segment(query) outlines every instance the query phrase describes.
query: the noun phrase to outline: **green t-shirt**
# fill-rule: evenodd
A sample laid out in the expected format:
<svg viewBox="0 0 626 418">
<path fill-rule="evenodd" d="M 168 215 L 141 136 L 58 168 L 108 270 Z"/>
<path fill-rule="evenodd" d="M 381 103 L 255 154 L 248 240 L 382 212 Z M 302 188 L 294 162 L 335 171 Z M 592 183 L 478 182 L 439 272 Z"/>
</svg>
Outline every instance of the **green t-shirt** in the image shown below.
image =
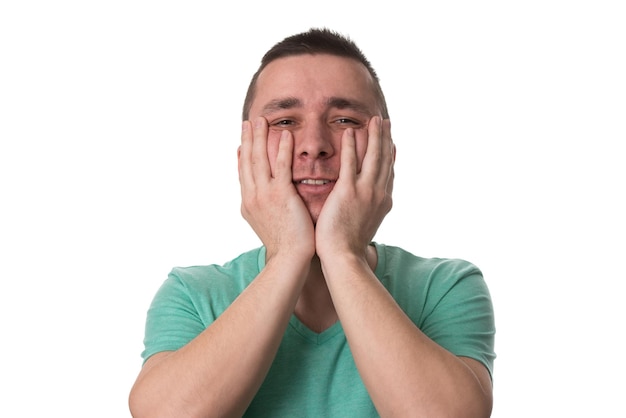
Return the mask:
<svg viewBox="0 0 626 418">
<path fill-rule="evenodd" d="M 462 260 L 430 258 L 420 258 L 400 248 L 374 243 L 379 254 L 375 274 L 405 312 L 426 335 L 455 355 L 470 357 L 484 364 L 491 374 L 493 370 L 495 325 L 490 295 L 481 273 L 474 265 Z M 266 378 L 244 416 L 249 417 L 378 417 L 377 413 L 356 368 L 340 321 L 319 334 L 310 330 L 292 315 L 276 356 Z M 155 296 L 147 313 L 144 360 L 157 352 L 177 350 L 192 340 L 214 321 L 261 271 L 265 264 L 265 249 L 261 247 L 243 254 L 222 266 L 215 265 L 174 268 Z"/>
</svg>

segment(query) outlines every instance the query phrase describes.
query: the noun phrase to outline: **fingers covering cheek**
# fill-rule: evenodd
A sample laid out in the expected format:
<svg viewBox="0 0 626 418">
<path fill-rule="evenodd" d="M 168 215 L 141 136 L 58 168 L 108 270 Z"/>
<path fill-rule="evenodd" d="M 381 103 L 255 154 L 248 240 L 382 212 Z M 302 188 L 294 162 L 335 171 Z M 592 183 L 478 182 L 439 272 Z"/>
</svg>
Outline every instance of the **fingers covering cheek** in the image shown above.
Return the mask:
<svg viewBox="0 0 626 418">
<path fill-rule="evenodd" d="M 368 133 L 371 135 L 376 135 L 376 134 L 380 135 L 382 131 L 382 121 L 380 116 L 373 116 L 370 120 L 369 124 L 368 125 Z"/>
<path fill-rule="evenodd" d="M 291 168 L 293 156 L 293 143 L 291 133 L 285 130 L 281 132 L 280 136 L 278 137 L 277 141 L 271 141 L 275 143 L 273 156 L 268 148 L 268 153 L 270 153 L 270 161 L 276 160 L 275 167 L 273 167 L 272 173 L 274 177 L 282 177 L 286 179 L 290 182 L 291 180 Z"/>
</svg>

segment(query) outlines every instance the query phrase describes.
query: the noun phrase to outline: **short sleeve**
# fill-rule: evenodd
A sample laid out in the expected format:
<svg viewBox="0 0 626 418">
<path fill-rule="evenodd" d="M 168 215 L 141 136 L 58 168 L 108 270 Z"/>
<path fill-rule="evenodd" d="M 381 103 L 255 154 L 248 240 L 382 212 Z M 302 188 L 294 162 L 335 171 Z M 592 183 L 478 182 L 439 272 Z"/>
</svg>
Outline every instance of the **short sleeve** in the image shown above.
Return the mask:
<svg viewBox="0 0 626 418">
<path fill-rule="evenodd" d="M 148 310 L 145 329 L 144 344 L 145 348 L 141 355 L 145 362 L 151 356 L 159 352 L 176 350 L 187 344 L 206 328 L 195 306 L 186 286 L 173 271 L 157 292 Z"/>
<path fill-rule="evenodd" d="M 432 271 L 431 284 L 421 327 L 422 331 L 441 346 L 456 355 L 473 358 L 486 366 L 490 374 L 493 375 L 495 329 L 494 313 L 490 293 L 480 270 L 470 263 L 460 260 L 446 260 L 441 263 Z"/>
</svg>

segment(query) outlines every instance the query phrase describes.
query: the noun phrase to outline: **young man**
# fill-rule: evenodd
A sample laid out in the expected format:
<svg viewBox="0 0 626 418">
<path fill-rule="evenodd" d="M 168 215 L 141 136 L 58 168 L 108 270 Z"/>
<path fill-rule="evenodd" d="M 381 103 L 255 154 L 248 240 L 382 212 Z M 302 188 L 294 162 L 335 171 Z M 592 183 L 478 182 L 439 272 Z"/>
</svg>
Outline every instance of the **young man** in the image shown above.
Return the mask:
<svg viewBox="0 0 626 418">
<path fill-rule="evenodd" d="M 264 244 L 226 264 L 174 269 L 153 300 L 148 313 L 143 367 L 130 394 L 130 407 L 134 417 L 440 417 L 488 417 L 491 411 L 494 322 L 489 292 L 478 269 L 464 260 L 422 259 L 399 248 L 372 242 L 378 227 L 391 208 L 395 153 L 385 101 L 376 73 L 352 41 L 332 31 L 315 29 L 287 38 L 273 47 L 265 56 L 250 85 L 244 108 L 238 167 L 242 194 L 242 214 Z"/>
</svg>

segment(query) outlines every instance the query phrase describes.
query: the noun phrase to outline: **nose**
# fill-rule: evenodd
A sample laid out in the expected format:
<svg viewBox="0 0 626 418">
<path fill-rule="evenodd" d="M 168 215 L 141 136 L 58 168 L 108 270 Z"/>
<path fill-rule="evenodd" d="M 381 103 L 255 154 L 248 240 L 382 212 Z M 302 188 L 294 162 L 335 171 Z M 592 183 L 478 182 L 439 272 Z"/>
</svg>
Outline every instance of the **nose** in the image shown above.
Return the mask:
<svg viewBox="0 0 626 418">
<path fill-rule="evenodd" d="M 321 122 L 308 122 L 294 133 L 295 149 L 294 147 L 295 157 L 307 159 L 318 159 L 330 158 L 335 152 L 332 134 L 327 126 Z"/>
</svg>

